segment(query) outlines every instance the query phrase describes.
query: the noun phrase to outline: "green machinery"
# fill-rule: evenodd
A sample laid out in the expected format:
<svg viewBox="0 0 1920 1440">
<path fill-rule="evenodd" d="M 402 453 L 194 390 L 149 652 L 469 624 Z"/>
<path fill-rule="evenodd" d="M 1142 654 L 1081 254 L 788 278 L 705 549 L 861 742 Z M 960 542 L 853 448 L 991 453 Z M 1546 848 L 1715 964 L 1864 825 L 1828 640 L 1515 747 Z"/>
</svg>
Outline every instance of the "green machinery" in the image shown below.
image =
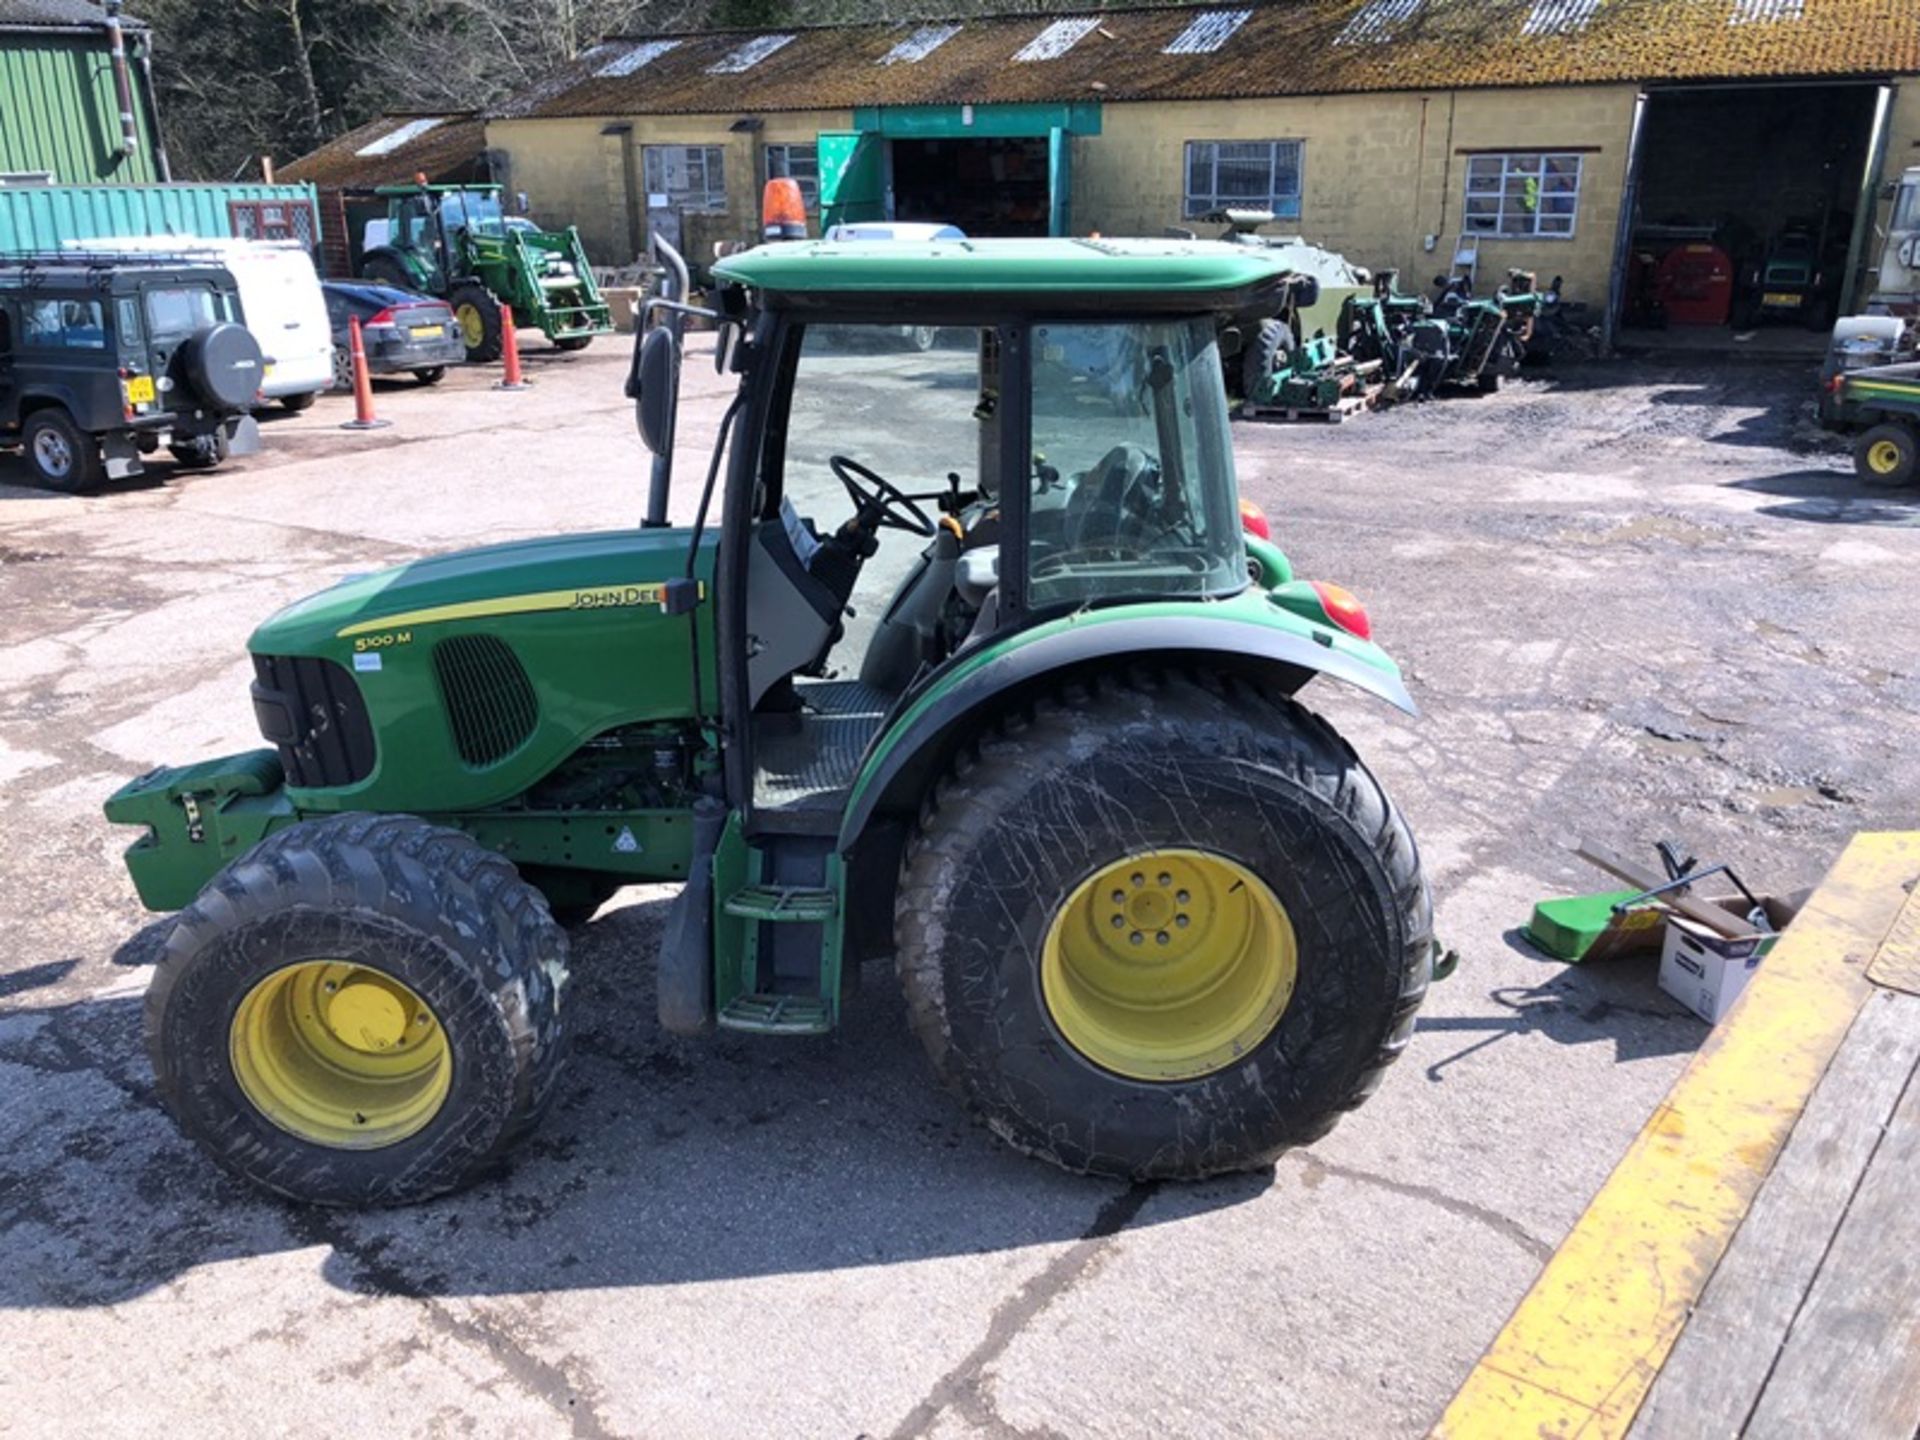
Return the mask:
<svg viewBox="0 0 1920 1440">
<path fill-rule="evenodd" d="M 555 346 L 566 351 L 585 348 L 595 336 L 613 332 L 611 312 L 600 293 L 576 228 L 547 232 L 503 211 L 500 187 L 492 185 L 430 185 L 424 183 L 377 190 L 389 203 L 385 242 L 367 247 L 360 266 L 364 277 L 448 300 L 458 318 L 470 362 L 499 359 L 503 346 L 501 305 L 511 306 L 516 325 L 537 326 Z"/>
<path fill-rule="evenodd" d="M 1883 485 L 1907 485 L 1920 479 L 1920 362 L 1911 361 L 1846 368 L 1831 351 L 1826 365 L 1819 412 L 1823 427 L 1853 436 L 1852 451 L 1856 473 L 1868 482 Z"/>
<path fill-rule="evenodd" d="M 933 1065 L 1001 1138 L 1073 1171 L 1186 1178 L 1255 1165 L 1320 1135 L 1371 1091 L 1404 1045 L 1435 965 L 1430 901 L 1411 833 L 1381 787 L 1300 692 L 1320 676 L 1413 710 L 1358 601 L 1336 585 L 1297 579 L 1279 548 L 1243 530 L 1215 327 L 1286 282 L 1260 251 L 1205 242 L 1011 241 L 772 245 L 718 261 L 708 311 L 687 304 L 686 268 L 674 253 L 627 382 L 654 466 L 643 525 L 466 550 L 346 580 L 272 616 L 252 634 L 252 705 L 266 748 L 133 779 L 106 803 L 109 819 L 140 830 L 125 859 L 147 906 L 181 911 L 146 1004 L 159 1092 L 182 1127 L 234 1172 L 290 1197 L 345 1205 L 412 1201 L 467 1183 L 527 1132 L 558 1090 L 571 1025 L 567 935 L 620 885 L 679 881 L 652 978 L 663 1028 L 812 1036 L 836 1025 L 867 961 L 891 957 Z M 737 380 L 689 526 L 667 525 L 684 317 L 714 324 L 717 366 Z M 829 332 L 938 326 L 944 343 L 922 354 Z M 838 512 L 816 528 L 801 505 Z"/>
</svg>

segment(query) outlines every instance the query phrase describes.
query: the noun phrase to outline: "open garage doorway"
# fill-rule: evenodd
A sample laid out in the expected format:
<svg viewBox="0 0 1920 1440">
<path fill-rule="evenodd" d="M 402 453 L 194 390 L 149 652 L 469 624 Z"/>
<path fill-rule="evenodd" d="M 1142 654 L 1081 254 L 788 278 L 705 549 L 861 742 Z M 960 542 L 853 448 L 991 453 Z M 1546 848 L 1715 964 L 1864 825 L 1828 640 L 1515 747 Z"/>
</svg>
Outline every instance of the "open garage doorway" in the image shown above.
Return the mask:
<svg viewBox="0 0 1920 1440">
<path fill-rule="evenodd" d="M 1049 144 L 1045 137 L 894 139 L 890 145 L 895 219 L 902 221 L 925 221 L 954 224 L 971 236 L 1046 236 L 1050 211 Z"/>
<path fill-rule="evenodd" d="M 1843 298 L 1856 219 L 1879 111 L 1877 85 L 1707 87 L 1649 92 L 1640 140 L 1635 205 L 1624 263 L 1619 339 L 1623 345 L 1818 354 Z"/>
</svg>

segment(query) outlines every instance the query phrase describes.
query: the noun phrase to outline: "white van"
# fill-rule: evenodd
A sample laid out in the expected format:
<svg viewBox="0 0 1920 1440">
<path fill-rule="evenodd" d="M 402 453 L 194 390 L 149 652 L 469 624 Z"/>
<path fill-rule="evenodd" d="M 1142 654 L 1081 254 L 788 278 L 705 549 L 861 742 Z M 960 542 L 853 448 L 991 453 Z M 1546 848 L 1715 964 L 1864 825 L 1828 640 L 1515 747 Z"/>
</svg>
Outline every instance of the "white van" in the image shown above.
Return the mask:
<svg viewBox="0 0 1920 1440">
<path fill-rule="evenodd" d="M 107 237 L 67 242 L 70 248 L 102 252 L 163 252 L 215 259 L 234 276 L 245 325 L 254 336 L 266 361 L 262 392 L 291 410 L 304 409 L 333 384 L 332 329 L 323 292 L 309 255 L 297 242 L 225 238 L 144 236 L 140 237 Z"/>
</svg>

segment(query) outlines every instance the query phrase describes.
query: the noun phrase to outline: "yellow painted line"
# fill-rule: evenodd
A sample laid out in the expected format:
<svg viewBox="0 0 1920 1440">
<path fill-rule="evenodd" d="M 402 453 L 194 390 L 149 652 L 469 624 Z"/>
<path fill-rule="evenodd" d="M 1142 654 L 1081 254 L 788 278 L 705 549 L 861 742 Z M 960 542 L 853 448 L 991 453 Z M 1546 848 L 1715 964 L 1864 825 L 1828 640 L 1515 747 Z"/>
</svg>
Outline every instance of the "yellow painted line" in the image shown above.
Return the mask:
<svg viewBox="0 0 1920 1440">
<path fill-rule="evenodd" d="M 548 611 L 592 610 L 661 604 L 665 595 L 665 586 L 657 583 L 614 585 L 536 592 L 425 608 L 354 623 L 336 632 L 339 638 L 433 623 Z M 700 588 L 704 598 L 704 582 Z"/>
<path fill-rule="evenodd" d="M 1593 1440 L 1624 1436 L 1694 1305 L 1871 987 L 1864 972 L 1920 876 L 1920 832 L 1857 834 L 1751 981 L 1732 1014 L 1715 1030 L 1669 1092 L 1455 1397 L 1431 1434 L 1450 1440 Z"/>
</svg>

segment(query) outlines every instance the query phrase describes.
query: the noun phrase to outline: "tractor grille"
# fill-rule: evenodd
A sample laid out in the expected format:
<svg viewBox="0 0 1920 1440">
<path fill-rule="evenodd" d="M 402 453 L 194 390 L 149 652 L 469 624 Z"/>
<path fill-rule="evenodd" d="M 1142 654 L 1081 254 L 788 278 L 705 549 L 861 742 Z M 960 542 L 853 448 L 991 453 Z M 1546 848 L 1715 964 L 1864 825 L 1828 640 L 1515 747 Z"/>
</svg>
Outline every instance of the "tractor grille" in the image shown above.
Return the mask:
<svg viewBox="0 0 1920 1440">
<path fill-rule="evenodd" d="M 254 655 L 256 679 L 251 688 L 257 724 L 264 738 L 276 746 L 288 785 L 321 789 L 351 785 L 372 773 L 376 750 L 371 724 L 356 680 L 341 664 L 319 657 Z"/>
<path fill-rule="evenodd" d="M 480 769 L 498 763 L 530 738 L 537 724 L 538 708 L 535 692 L 521 664 L 507 643 L 490 634 L 452 636 L 435 646 L 433 653 L 434 670 L 457 750 L 467 765 Z"/>
</svg>

